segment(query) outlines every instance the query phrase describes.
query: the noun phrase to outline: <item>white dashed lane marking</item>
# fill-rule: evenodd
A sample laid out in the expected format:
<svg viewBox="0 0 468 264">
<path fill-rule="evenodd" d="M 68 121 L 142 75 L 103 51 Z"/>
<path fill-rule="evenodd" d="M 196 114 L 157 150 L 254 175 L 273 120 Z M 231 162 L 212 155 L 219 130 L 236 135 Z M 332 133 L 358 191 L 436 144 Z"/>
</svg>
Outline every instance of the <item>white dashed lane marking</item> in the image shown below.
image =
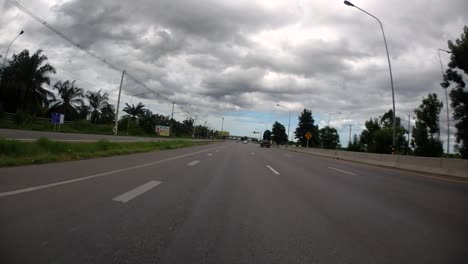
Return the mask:
<svg viewBox="0 0 468 264">
<path fill-rule="evenodd" d="M 163 182 L 157 181 L 150 181 L 150 182 L 135 188 L 112 199 L 112 200 L 120 202 L 125 203 L 148 191 L 162 183 Z"/>
<path fill-rule="evenodd" d="M 357 174 L 349 172 L 335 168 L 331 167 L 327 167 L 330 169 L 344 173 L 346 173 L 352 175 L 357 175 Z"/>
<path fill-rule="evenodd" d="M 274 174 L 278 175 L 281 174 L 269 165 L 266 165 L 267 168 L 271 170 Z"/>
<path fill-rule="evenodd" d="M 193 161 L 187 164 L 189 166 L 193 166 L 200 162 L 201 161 L 196 160 L 194 161 Z"/>
</svg>

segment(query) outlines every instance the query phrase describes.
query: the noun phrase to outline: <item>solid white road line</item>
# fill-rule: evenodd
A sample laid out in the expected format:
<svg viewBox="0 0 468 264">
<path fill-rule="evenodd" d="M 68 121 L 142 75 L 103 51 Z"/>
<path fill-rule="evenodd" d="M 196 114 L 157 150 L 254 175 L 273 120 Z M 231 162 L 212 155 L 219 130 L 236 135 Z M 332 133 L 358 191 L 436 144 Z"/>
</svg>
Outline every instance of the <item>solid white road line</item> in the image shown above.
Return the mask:
<svg viewBox="0 0 468 264">
<path fill-rule="evenodd" d="M 266 165 L 266 167 L 268 167 L 274 174 L 279 175 L 280 173 L 274 169 L 269 165 Z"/>
<path fill-rule="evenodd" d="M 52 141 L 67 142 L 96 142 L 100 140 L 101 139 L 52 139 Z M 130 139 L 104 139 L 113 142 L 131 142 L 142 141 L 142 139 L 128 140 Z M 7 140 L 26 141 L 35 141 L 39 139 L 35 138 L 37 139 L 21 138 L 7 138 Z"/>
<path fill-rule="evenodd" d="M 193 166 L 200 162 L 199 160 L 194 160 L 196 161 L 193 161 L 187 164 L 189 166 Z"/>
<path fill-rule="evenodd" d="M 137 169 L 157 164 L 167 162 L 173 160 L 182 158 L 217 149 L 220 147 L 215 147 L 217 148 L 212 148 L 195 152 L 190 153 L 178 156 L 157 161 L 129 167 L 110 171 L 93 175 L 88 176 L 74 179 L 65 181 L 57 182 L 49 184 L 41 185 L 33 187 L 0 193 L 0 197 L 9 196 L 32 191 L 48 188 L 61 185 L 82 181 L 91 179 L 108 175 L 126 171 Z"/>
<path fill-rule="evenodd" d="M 330 169 L 345 173 L 352 175 L 357 175 L 357 174 L 349 172 L 335 168 L 331 167 L 327 167 Z"/>
<path fill-rule="evenodd" d="M 112 199 L 112 200 L 120 202 L 125 203 L 148 191 L 162 183 L 163 182 L 157 181 L 150 181 L 150 182 L 135 188 Z"/>
<path fill-rule="evenodd" d="M 253 155 L 255 155 L 255 153 L 253 152 L 250 153 Z"/>
<path fill-rule="evenodd" d="M 213 154 L 212 153 L 208 153 L 207 156 L 212 156 Z"/>
<path fill-rule="evenodd" d="M 221 150 L 217 149 L 216 152 L 219 152 Z"/>
</svg>

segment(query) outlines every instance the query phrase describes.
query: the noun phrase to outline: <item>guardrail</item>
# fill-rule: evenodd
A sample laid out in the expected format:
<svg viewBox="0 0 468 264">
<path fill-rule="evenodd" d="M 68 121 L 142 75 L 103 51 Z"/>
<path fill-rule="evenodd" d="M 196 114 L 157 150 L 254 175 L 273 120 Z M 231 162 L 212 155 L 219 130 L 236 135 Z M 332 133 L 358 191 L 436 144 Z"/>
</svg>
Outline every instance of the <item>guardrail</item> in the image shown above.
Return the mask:
<svg viewBox="0 0 468 264">
<path fill-rule="evenodd" d="M 429 173 L 468 178 L 468 160 L 443 158 L 419 157 L 413 156 L 395 155 L 383 154 L 367 153 L 347 151 L 311 148 L 291 147 L 286 150 L 327 157 L 376 165 Z M 280 147 L 281 149 L 285 149 L 284 147 Z"/>
</svg>

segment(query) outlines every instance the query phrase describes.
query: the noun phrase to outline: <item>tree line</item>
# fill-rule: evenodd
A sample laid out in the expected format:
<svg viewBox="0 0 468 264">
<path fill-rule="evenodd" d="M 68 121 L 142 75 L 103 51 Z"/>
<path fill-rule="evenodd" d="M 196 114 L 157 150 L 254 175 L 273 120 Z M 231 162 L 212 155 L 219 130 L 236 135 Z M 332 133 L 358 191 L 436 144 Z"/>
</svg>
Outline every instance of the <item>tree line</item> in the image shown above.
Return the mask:
<svg viewBox="0 0 468 264">
<path fill-rule="evenodd" d="M 53 112 L 64 114 L 66 121 L 88 120 L 92 124 L 96 125 L 103 124 L 112 124 L 115 120 L 115 106 L 109 102 L 109 95 L 101 90 L 95 91 L 86 91 L 77 85 L 76 81 L 66 80 L 58 80 L 52 86 L 53 91 L 44 88 L 45 85 L 51 85 L 51 75 L 56 74 L 56 68 L 47 62 L 47 57 L 39 50 L 32 54 L 26 49 L 18 54 L 14 54 L 5 68 L 1 69 L 0 92 L 0 115 L 5 112 L 31 116 L 49 118 Z M 127 105 L 122 109 L 126 114 L 119 119 L 119 129 L 133 135 L 140 135 L 144 134 L 153 135 L 156 125 L 172 126 L 173 131 L 170 133 L 174 136 L 187 137 L 193 136 L 199 138 L 216 137 L 219 133 L 203 125 L 196 125 L 194 119 L 188 118 L 181 122 L 153 112 L 146 108 L 141 102 L 136 105 Z"/>
<path fill-rule="evenodd" d="M 423 98 L 421 104 L 414 110 L 415 118 L 415 125 L 405 128 L 400 117 L 395 117 L 396 133 L 396 151 L 400 154 L 406 154 L 429 157 L 442 157 L 444 153 L 440 132 L 439 116 L 444 105 L 435 93 L 430 93 Z M 465 89 L 466 84 L 463 79 L 463 74 L 468 75 L 468 27 L 465 26 L 460 38 L 453 42 L 448 40 L 448 46 L 451 56 L 441 84 L 442 88 L 447 89 L 453 84 L 456 86 L 449 91 L 450 104 L 456 129 L 456 140 L 455 151 L 464 159 L 468 159 L 468 93 Z M 389 110 L 378 117 L 373 117 L 365 122 L 365 128 L 359 136 L 355 134 L 347 146 L 347 150 L 364 152 L 392 154 L 393 134 L 393 111 Z M 305 108 L 298 118 L 299 123 L 294 133 L 297 140 L 296 144 L 305 147 L 308 142 L 304 135 L 308 132 L 312 133 L 312 137 L 309 142 L 309 147 L 320 147 L 330 149 L 341 148 L 337 129 L 328 126 L 319 129 L 312 116 L 312 111 Z M 285 127 L 276 121 L 271 130 L 266 130 L 262 138 L 275 141 L 278 145 L 288 143 Z M 411 138 L 408 137 L 411 132 Z"/>
</svg>

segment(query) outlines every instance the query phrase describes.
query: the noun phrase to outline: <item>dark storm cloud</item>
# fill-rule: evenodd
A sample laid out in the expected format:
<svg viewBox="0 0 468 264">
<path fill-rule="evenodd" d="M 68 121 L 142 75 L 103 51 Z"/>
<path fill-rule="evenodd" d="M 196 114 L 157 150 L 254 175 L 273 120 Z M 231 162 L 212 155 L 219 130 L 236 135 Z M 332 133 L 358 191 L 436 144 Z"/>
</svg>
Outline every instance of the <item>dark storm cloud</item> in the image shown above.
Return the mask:
<svg viewBox="0 0 468 264">
<path fill-rule="evenodd" d="M 270 112 L 276 101 L 286 104 L 297 110 L 307 107 L 319 112 L 343 111 L 348 113 L 347 119 L 359 124 L 371 116 L 378 116 L 391 107 L 391 94 L 385 50 L 379 26 L 375 20 L 358 10 L 343 5 L 342 1 L 302 1 L 298 4 L 290 1 L 176 1 L 172 0 L 110 1 L 39 1 L 25 0 L 21 2 L 84 47 L 126 70 L 154 91 L 192 109 L 215 113 L 240 110 Z M 467 21 L 468 5 L 465 0 L 427 1 L 419 0 L 371 1 L 355 0 L 354 3 L 379 17 L 384 25 L 394 72 L 397 112 L 403 114 L 410 112 L 417 106 L 423 96 L 435 91 L 441 95 L 437 48 L 446 48 L 447 39 L 457 39 Z M 57 78 L 76 78 L 88 89 L 106 89 L 114 99 L 121 75 L 73 47 L 5 2 L 1 6 L 0 48 L 5 47 L 17 31 L 24 27 L 27 33 L 19 39 L 12 48 L 43 49 L 58 70 Z M 129 78 L 125 79 L 124 94 L 136 95 L 147 90 Z M 140 98 L 154 98 L 150 93 Z M 446 64 L 449 57 L 443 57 Z"/>
</svg>

